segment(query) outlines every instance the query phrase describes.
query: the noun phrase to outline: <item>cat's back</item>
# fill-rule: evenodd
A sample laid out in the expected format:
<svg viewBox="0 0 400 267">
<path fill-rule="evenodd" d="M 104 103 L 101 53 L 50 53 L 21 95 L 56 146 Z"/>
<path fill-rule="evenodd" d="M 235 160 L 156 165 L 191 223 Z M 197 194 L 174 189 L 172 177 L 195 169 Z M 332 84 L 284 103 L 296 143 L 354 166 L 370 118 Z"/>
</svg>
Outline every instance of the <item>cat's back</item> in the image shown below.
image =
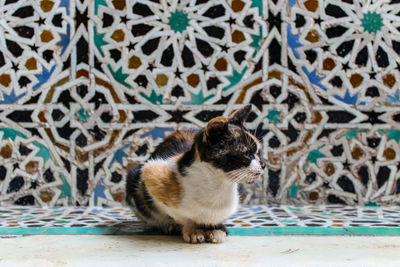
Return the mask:
<svg viewBox="0 0 400 267">
<path fill-rule="evenodd" d="M 167 136 L 156 148 L 152 154 L 150 158 L 155 159 L 166 159 L 179 154 L 189 151 L 194 141 L 195 133 L 189 130 L 181 130 L 173 133 Z"/>
</svg>

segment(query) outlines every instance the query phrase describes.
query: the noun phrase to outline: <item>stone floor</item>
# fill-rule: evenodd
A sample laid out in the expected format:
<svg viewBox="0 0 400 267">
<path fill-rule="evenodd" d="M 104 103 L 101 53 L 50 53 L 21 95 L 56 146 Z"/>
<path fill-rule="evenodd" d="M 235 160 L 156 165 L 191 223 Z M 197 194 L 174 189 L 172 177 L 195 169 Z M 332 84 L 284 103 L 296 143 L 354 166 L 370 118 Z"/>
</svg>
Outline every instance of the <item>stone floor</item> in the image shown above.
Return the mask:
<svg viewBox="0 0 400 267">
<path fill-rule="evenodd" d="M 400 259 L 398 255 L 400 247 L 400 237 L 364 236 L 242 236 L 230 236 L 224 244 L 205 244 L 195 245 L 183 243 L 180 237 L 172 236 L 142 236 L 82 235 L 35 235 L 31 236 L 10 238 L 0 238 L 0 266 L 10 267 L 15 266 L 83 266 L 87 267 L 112 266 L 243 266 L 349 266 L 400 266 Z"/>
</svg>

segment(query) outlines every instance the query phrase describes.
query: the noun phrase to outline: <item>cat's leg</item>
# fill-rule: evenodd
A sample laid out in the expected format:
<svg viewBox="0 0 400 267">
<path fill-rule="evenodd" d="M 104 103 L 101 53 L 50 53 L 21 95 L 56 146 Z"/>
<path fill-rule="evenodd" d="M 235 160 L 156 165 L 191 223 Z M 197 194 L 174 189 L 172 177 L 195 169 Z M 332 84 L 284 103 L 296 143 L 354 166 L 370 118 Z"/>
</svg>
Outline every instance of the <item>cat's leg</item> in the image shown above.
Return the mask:
<svg viewBox="0 0 400 267">
<path fill-rule="evenodd" d="M 205 232 L 206 236 L 206 241 L 212 243 L 223 243 L 225 240 L 228 233 L 225 226 L 223 224 L 220 224 L 216 225 L 208 225 L 203 228 Z"/>
<path fill-rule="evenodd" d="M 200 228 L 198 228 L 196 224 L 192 223 L 187 223 L 183 225 L 182 232 L 182 236 L 185 242 L 190 243 L 201 243 L 205 242 L 206 238 L 205 239 L 206 234 L 204 230 Z"/>
</svg>

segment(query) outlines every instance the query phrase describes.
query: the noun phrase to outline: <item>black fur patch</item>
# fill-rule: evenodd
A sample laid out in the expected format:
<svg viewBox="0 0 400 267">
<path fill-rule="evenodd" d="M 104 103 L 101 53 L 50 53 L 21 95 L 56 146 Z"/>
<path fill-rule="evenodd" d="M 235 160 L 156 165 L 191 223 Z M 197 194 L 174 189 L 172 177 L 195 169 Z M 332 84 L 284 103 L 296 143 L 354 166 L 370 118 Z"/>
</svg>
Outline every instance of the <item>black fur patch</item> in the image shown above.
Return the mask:
<svg viewBox="0 0 400 267">
<path fill-rule="evenodd" d="M 228 119 L 230 124 L 234 124 L 241 127 L 246 120 L 250 113 L 252 108 L 251 105 L 247 105 L 242 108 L 234 112 L 230 115 Z"/>
<path fill-rule="evenodd" d="M 143 180 L 141 178 L 141 171 L 142 165 L 138 165 L 129 171 L 127 178 L 126 187 L 126 202 L 131 206 L 144 217 L 151 218 L 151 211 L 155 211 L 156 209 L 152 198 L 149 194 L 147 190 Z"/>
<path fill-rule="evenodd" d="M 184 154 L 180 160 L 178 162 L 178 169 L 180 174 L 185 175 L 186 175 L 186 173 L 185 169 L 191 165 L 192 165 L 195 160 L 195 148 L 193 145 L 192 148 Z"/>
<path fill-rule="evenodd" d="M 154 159 L 158 158 L 165 159 L 169 158 L 175 155 L 189 151 L 191 148 L 193 141 L 194 133 L 182 131 L 178 131 L 168 136 L 156 147 L 155 151 L 151 154 L 151 158 Z"/>
</svg>

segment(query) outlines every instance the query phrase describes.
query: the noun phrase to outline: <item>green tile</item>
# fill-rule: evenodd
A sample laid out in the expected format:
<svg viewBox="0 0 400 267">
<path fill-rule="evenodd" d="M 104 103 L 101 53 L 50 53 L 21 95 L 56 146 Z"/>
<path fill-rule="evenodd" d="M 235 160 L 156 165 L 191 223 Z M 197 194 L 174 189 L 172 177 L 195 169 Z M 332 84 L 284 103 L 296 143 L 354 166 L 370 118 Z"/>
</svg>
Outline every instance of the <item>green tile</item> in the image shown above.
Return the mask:
<svg viewBox="0 0 400 267">
<path fill-rule="evenodd" d="M 271 227 L 269 228 L 272 232 L 272 234 L 277 235 L 345 235 L 350 234 L 341 228 L 319 227 Z"/>
<path fill-rule="evenodd" d="M 268 228 L 227 228 L 229 234 L 234 235 L 314 235 L 383 235 L 400 235 L 400 228 L 396 228 L 384 227 L 380 228 L 376 227 L 348 227 L 344 229 L 343 228 L 323 227 L 272 227 Z M 30 228 L 0 228 L 0 235 L 51 235 L 63 234 L 66 235 L 161 235 L 161 232 L 152 230 L 128 228 L 115 228 L 111 227 L 107 228 L 97 227 L 54 227 L 50 228 L 42 227 L 32 227 Z"/>
<path fill-rule="evenodd" d="M 0 235 L 16 235 L 33 234 L 40 234 L 46 230 L 46 228 L 44 227 L 32 227 L 30 228 L 0 228 Z"/>
<path fill-rule="evenodd" d="M 229 234 L 232 235 L 271 235 L 271 231 L 267 228 L 227 228 Z"/>
<path fill-rule="evenodd" d="M 161 233 L 149 230 L 125 231 L 118 228 L 114 228 L 110 227 L 109 228 L 95 227 L 52 227 L 47 229 L 46 227 L 33 227 L 29 228 L 0 228 L 0 235 L 24 235 L 29 234 L 36 235 L 34 234 L 49 235 L 55 235 L 59 234 L 66 235 L 144 235 L 159 234 Z"/>
<path fill-rule="evenodd" d="M 346 230 L 355 235 L 400 235 L 400 228 L 384 227 L 346 227 Z"/>
<path fill-rule="evenodd" d="M 68 235 L 112 235 L 117 230 L 112 228 L 86 227 L 60 227 L 58 228 L 50 228 L 42 234 L 51 235 L 63 234 Z"/>
<path fill-rule="evenodd" d="M 109 228 L 95 227 L 54 227 L 50 228 L 40 227 L 33 227 L 29 228 L 0 228 L 0 235 L 18 235 L 31 234 L 54 235 L 60 235 L 58 234 L 67 235 L 162 235 L 161 232 L 149 229 L 118 228 L 114 228 L 110 227 Z M 272 233 L 266 228 L 229 228 L 228 231 L 231 235 L 269 235 Z"/>
<path fill-rule="evenodd" d="M 312 213 L 315 215 L 330 216 L 337 216 L 335 217 L 344 216 L 342 214 L 338 214 L 324 213 Z"/>
</svg>

